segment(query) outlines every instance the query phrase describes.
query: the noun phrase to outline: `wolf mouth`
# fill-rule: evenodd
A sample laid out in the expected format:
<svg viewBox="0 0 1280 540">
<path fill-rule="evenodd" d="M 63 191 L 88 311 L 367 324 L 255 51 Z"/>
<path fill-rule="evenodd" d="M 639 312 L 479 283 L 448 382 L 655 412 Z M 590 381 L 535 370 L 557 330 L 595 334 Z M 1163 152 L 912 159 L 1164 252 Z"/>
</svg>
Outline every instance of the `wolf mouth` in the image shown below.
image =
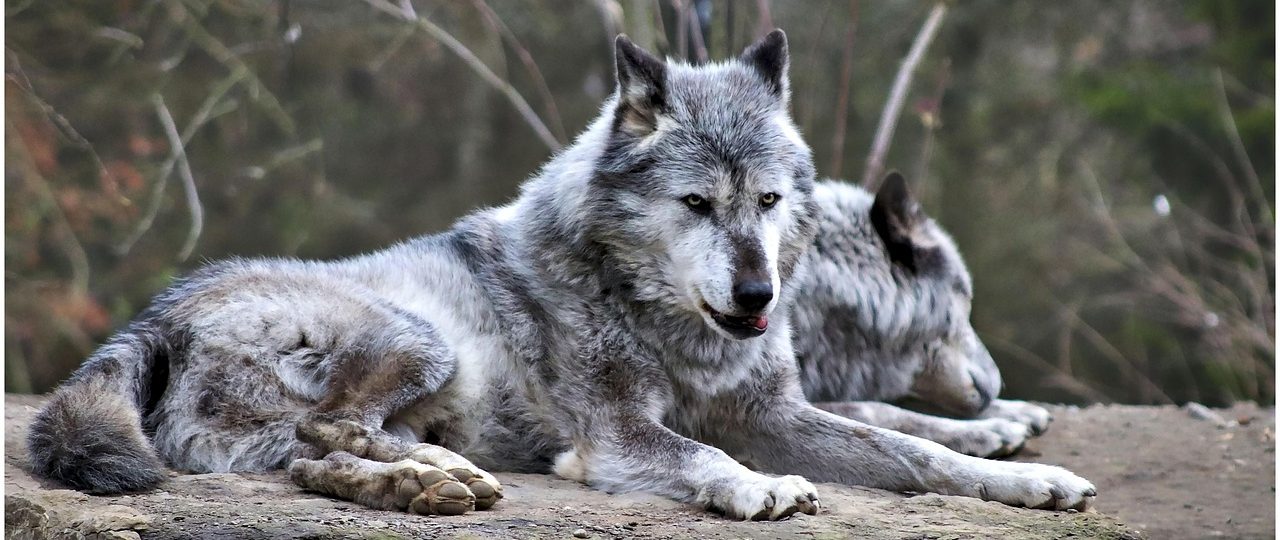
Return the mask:
<svg viewBox="0 0 1280 540">
<path fill-rule="evenodd" d="M 701 308 L 708 313 L 717 325 L 737 339 L 745 339 L 762 335 L 766 332 L 768 325 L 768 319 L 766 315 L 757 315 L 737 316 L 724 314 L 713 309 L 704 301 Z"/>
</svg>

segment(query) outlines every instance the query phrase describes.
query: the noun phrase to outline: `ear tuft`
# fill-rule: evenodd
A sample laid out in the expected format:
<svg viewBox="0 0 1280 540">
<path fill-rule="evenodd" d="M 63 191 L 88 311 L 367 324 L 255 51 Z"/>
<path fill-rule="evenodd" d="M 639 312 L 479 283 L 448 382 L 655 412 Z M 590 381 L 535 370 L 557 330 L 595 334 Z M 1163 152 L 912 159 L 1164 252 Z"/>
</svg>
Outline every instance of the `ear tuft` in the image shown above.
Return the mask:
<svg viewBox="0 0 1280 540">
<path fill-rule="evenodd" d="M 780 29 L 775 29 L 745 50 L 740 57 L 740 61 L 753 67 L 770 86 L 776 96 L 785 100 L 789 98 L 789 85 L 788 76 L 789 56 L 787 39 L 785 33 Z"/>
<path fill-rule="evenodd" d="M 636 136 L 644 136 L 656 129 L 658 114 L 666 109 L 666 63 L 634 44 L 627 36 L 620 34 L 615 41 L 615 55 L 619 98 L 615 118 L 615 129 Z"/>
<path fill-rule="evenodd" d="M 909 192 L 905 178 L 896 171 L 891 171 L 882 182 L 876 194 L 870 213 L 870 218 L 873 226 L 884 243 L 891 261 L 904 267 L 913 272 L 918 270 L 918 248 L 927 249 L 933 246 L 918 246 L 917 230 L 924 220 L 918 204 Z"/>
</svg>

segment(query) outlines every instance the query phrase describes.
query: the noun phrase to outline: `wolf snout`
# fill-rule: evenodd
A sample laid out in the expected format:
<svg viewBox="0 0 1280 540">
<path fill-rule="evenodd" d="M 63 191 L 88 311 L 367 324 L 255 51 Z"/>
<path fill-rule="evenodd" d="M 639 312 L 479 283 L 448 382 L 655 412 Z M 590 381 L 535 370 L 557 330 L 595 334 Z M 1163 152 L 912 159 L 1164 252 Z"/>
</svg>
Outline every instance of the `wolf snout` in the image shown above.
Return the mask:
<svg viewBox="0 0 1280 540">
<path fill-rule="evenodd" d="M 734 284 L 732 292 L 735 303 L 745 311 L 752 312 L 761 311 L 767 307 L 774 297 L 773 287 L 769 281 L 761 280 L 745 280 Z"/>
</svg>

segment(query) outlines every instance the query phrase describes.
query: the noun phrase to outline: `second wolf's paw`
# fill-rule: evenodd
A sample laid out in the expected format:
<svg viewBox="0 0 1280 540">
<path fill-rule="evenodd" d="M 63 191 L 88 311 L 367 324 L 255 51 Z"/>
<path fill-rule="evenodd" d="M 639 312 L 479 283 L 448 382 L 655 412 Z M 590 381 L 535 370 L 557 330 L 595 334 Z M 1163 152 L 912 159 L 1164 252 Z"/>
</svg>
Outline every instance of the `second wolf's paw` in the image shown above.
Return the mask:
<svg viewBox="0 0 1280 540">
<path fill-rule="evenodd" d="M 938 442 L 951 449 L 964 454 L 977 457 L 1003 457 L 1018 452 L 1025 444 L 1030 434 L 1029 428 L 1023 424 L 998 418 L 961 421 L 956 429 L 939 437 Z"/>
<path fill-rule="evenodd" d="M 779 520 L 800 512 L 812 515 L 816 514 L 820 507 L 816 489 L 806 479 L 794 475 L 774 477 L 753 473 L 751 477 L 744 478 L 731 485 L 718 487 L 700 497 L 703 503 L 711 509 L 732 518 L 758 520 Z"/>
<path fill-rule="evenodd" d="M 1044 407 L 1023 401 L 997 399 L 991 403 L 989 407 L 980 414 L 978 418 L 991 419 L 1002 419 L 1023 424 L 1030 430 L 1032 436 L 1042 435 L 1047 430 L 1052 419 L 1052 414 Z"/>
<path fill-rule="evenodd" d="M 1089 508 L 1097 494 L 1095 487 L 1088 481 L 1060 467 L 1030 463 L 1010 463 L 986 462 L 998 466 L 972 487 L 978 497 L 1011 505 L 1039 509 L 1062 510 L 1073 509 L 1083 511 Z"/>
</svg>

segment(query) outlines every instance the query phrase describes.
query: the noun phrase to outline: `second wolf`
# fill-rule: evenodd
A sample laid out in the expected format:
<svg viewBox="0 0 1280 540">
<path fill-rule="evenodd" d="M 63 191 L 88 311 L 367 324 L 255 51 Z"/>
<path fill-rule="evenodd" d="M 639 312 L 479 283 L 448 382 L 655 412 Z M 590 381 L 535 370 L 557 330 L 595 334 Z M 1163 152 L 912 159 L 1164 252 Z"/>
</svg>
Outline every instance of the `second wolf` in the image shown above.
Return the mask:
<svg viewBox="0 0 1280 540">
<path fill-rule="evenodd" d="M 821 481 L 972 496 L 1031 508 L 1085 508 L 1096 494 L 1091 483 L 1057 466 L 998 462 L 961 455 L 935 443 L 850 420 L 808 405 L 798 380 L 789 319 L 803 262 L 817 229 L 812 156 L 789 119 L 786 37 L 776 30 L 731 62 L 699 67 L 663 62 L 619 37 L 616 46 L 618 89 L 586 132 L 527 182 L 513 204 L 472 214 L 443 234 L 420 238 L 371 255 L 329 263 L 282 260 L 232 261 L 207 267 L 162 293 L 133 323 L 95 353 L 38 415 L 29 437 L 32 461 L 39 473 L 83 489 L 106 493 L 151 487 L 163 480 L 163 463 L 191 471 L 254 470 L 287 466 L 298 485 L 377 508 L 448 514 L 491 506 L 502 494 L 497 480 L 483 469 L 557 473 L 608 491 L 643 490 L 698 504 L 736 518 L 774 519 L 819 509 L 816 489 L 796 473 Z"/>
<path fill-rule="evenodd" d="M 968 319 L 974 290 L 967 268 L 950 237 L 920 209 L 901 175 L 892 172 L 874 195 L 856 186 L 834 181 L 815 182 L 814 199 L 819 209 L 818 232 L 797 289 L 797 300 L 792 311 L 794 345 L 805 394 L 821 408 L 864 422 L 934 440 L 963 453 L 984 457 L 1006 455 L 1019 449 L 1028 437 L 1045 431 L 1051 418 L 1047 410 L 1025 402 L 996 399 L 1002 385 L 1000 373 Z M 914 412 L 886 403 L 900 401 L 952 418 Z"/>
</svg>

